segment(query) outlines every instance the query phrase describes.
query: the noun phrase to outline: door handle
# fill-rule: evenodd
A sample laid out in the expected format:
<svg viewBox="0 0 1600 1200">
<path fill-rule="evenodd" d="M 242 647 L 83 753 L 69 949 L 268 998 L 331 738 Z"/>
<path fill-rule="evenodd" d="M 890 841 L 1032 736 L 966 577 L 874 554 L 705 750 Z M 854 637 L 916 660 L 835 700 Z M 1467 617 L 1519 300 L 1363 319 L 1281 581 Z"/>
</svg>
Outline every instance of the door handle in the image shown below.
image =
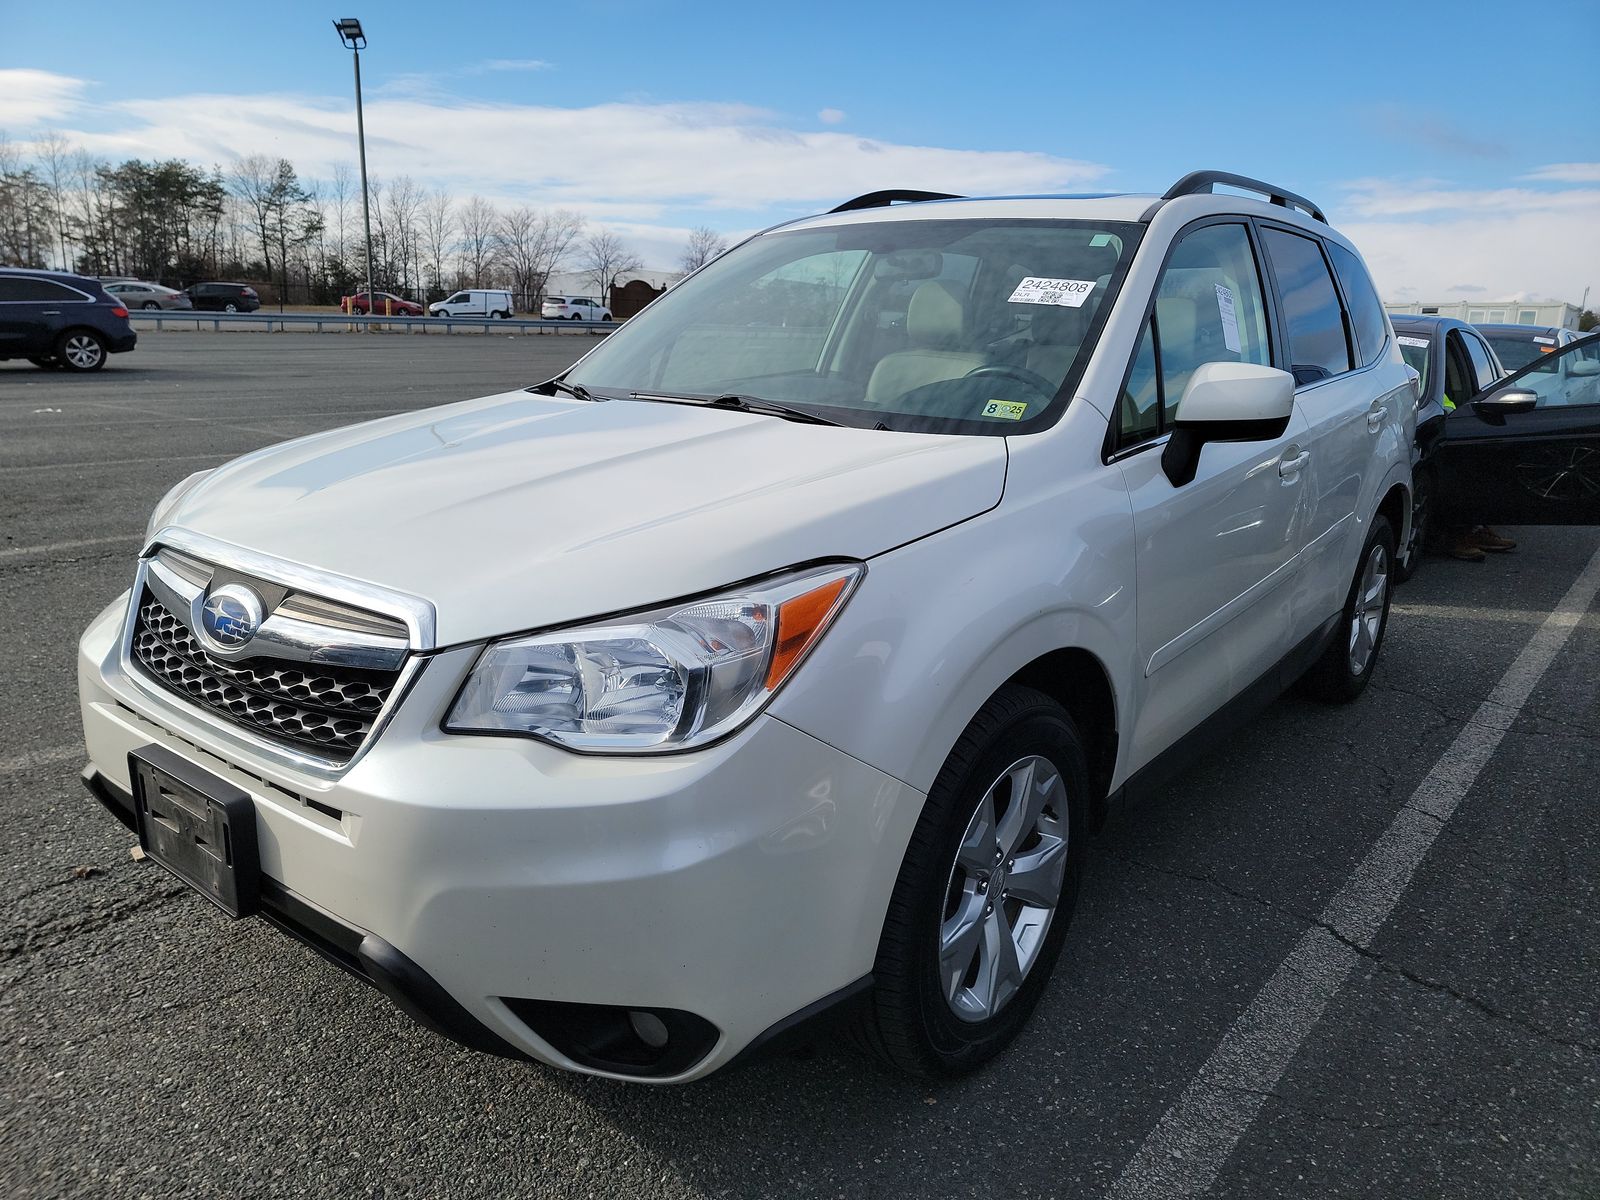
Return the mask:
<svg viewBox="0 0 1600 1200">
<path fill-rule="evenodd" d="M 1298 474 L 1311 459 L 1311 452 L 1308 450 L 1299 452 L 1294 458 L 1281 458 L 1279 464 L 1279 476 L 1286 478 Z"/>
<path fill-rule="evenodd" d="M 1388 407 L 1380 405 L 1369 412 L 1367 416 L 1367 427 L 1369 431 L 1375 433 L 1380 430 L 1388 415 Z"/>
</svg>

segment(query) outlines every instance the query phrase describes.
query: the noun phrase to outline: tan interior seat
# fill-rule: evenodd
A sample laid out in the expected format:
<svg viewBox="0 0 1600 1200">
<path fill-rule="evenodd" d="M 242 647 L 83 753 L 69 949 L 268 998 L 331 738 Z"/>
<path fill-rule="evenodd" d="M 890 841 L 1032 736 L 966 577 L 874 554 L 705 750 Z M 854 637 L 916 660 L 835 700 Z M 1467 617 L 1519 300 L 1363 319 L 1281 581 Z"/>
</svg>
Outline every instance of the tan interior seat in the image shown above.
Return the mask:
<svg viewBox="0 0 1600 1200">
<path fill-rule="evenodd" d="M 966 321 L 965 304 L 957 287 L 947 281 L 930 280 L 919 285 L 909 301 L 906 320 L 906 331 L 910 349 L 889 354 L 879 361 L 869 379 L 865 395 L 867 404 L 888 407 L 910 392 L 928 384 L 961 378 L 987 361 L 983 354 L 956 348 L 965 345 Z"/>
</svg>

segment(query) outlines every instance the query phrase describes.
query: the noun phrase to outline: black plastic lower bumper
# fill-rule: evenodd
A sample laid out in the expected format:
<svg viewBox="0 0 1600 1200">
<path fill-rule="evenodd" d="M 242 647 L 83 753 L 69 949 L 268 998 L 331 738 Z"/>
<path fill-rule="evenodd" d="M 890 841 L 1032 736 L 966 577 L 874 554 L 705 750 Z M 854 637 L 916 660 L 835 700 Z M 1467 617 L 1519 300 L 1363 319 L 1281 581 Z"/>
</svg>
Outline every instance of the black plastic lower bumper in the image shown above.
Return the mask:
<svg viewBox="0 0 1600 1200">
<path fill-rule="evenodd" d="M 531 1059 L 477 1020 L 419 966 L 386 940 L 353 926 L 317 906 L 264 874 L 260 879 L 260 915 L 337 966 L 379 990 L 419 1024 L 467 1048 L 507 1058 Z M 86 788 L 130 830 L 135 827 L 132 797 L 90 766 L 81 773 Z"/>
</svg>

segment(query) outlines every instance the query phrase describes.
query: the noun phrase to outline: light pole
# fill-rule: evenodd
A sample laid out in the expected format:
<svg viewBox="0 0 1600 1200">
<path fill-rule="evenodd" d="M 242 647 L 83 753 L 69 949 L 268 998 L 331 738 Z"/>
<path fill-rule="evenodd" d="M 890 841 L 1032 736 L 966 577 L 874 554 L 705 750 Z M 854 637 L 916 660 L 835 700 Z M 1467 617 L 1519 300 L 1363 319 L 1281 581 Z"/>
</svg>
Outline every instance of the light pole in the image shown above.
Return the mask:
<svg viewBox="0 0 1600 1200">
<path fill-rule="evenodd" d="M 353 51 L 355 89 L 365 237 L 366 285 L 365 293 L 368 316 L 372 315 L 375 305 L 373 298 L 375 283 L 373 276 L 372 243 L 364 134 L 359 51 L 367 45 L 360 21 L 355 18 L 344 18 L 333 22 L 342 42 Z"/>
</svg>

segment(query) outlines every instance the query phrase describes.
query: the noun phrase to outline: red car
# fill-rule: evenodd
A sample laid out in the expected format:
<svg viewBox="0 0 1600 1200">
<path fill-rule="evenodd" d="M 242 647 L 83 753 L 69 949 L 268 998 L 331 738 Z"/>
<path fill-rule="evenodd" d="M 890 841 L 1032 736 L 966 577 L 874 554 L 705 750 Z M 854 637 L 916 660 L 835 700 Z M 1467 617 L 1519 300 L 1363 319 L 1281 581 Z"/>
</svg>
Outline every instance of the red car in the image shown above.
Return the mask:
<svg viewBox="0 0 1600 1200">
<path fill-rule="evenodd" d="M 376 315 L 409 316 L 422 316 L 426 313 L 421 305 L 390 293 L 381 292 L 369 294 L 362 293 L 342 298 L 341 307 L 347 311 L 362 315 L 367 314 L 370 307 Z"/>
</svg>

